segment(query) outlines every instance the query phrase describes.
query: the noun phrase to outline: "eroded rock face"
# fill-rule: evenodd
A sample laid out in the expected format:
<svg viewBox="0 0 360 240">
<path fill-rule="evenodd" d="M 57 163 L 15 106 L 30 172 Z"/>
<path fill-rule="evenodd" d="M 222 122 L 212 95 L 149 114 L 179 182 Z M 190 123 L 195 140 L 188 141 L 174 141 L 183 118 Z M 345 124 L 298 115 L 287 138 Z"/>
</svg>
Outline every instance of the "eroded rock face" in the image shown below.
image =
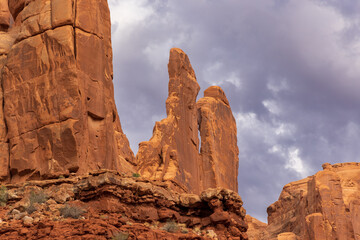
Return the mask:
<svg viewBox="0 0 360 240">
<path fill-rule="evenodd" d="M 323 165 L 324 170 L 317 173 L 315 175 L 299 181 L 291 183 L 285 186 L 278 200 L 268 208 L 268 230 L 270 237 L 275 238 L 280 234 L 287 232 L 295 234 L 291 239 L 313 240 L 328 239 L 348 239 L 359 239 L 360 233 L 360 164 L 358 163 L 342 163 L 333 165 L 327 164 Z"/>
<path fill-rule="evenodd" d="M 237 144 L 237 131 L 235 118 L 234 118 L 228 101 L 222 89 L 216 86 L 212 86 L 205 90 L 204 95 L 197 103 L 199 127 L 201 139 L 201 146 L 200 155 L 202 170 L 201 168 L 203 179 L 203 189 L 219 186 L 228 188 L 234 191 L 238 191 L 238 185 L 237 178 L 238 174 L 239 160 L 238 156 L 239 152 Z"/>
<path fill-rule="evenodd" d="M 0 0 L 0 32 L 3 31 L 7 31 L 10 26 L 10 22 L 11 16 L 8 6 L 8 1 L 6 0 Z"/>
<path fill-rule="evenodd" d="M 13 44 L 2 59 L 2 73 L 1 77 L 4 106 L 3 112 L 6 129 L 0 129 L 7 134 L 5 138 L 0 133 L 0 144 L 4 142 L 9 145 L 1 148 L 9 156 L 8 165 L 12 181 L 18 181 L 54 177 L 72 172 L 82 173 L 101 168 L 132 172 L 134 156 L 129 147 L 128 141 L 122 131 L 114 101 L 110 17 L 107 0 L 51 0 L 9 0 L 9 9 L 14 19 L 14 24 L 6 34 L 13 39 Z M 2 157 L 1 162 L 4 166 L 6 161 Z M 2 170 L 2 176 L 9 175 Z"/>
<path fill-rule="evenodd" d="M 253 217 L 249 215 L 246 215 L 245 220 L 245 221 L 247 224 L 248 225 L 247 234 L 250 240 L 269 240 L 266 230 L 267 226 L 267 224 L 260 221 Z"/>
<path fill-rule="evenodd" d="M 208 188 L 224 187 L 237 192 L 238 158 L 238 153 L 236 129 L 236 123 L 231 111 L 229 103 L 221 87 L 211 87 L 205 90 L 204 96 L 196 104 L 196 98 L 199 91 L 199 86 L 187 55 L 182 50 L 174 48 L 170 50 L 169 71 L 169 94 L 166 104 L 167 118 L 155 123 L 152 139 L 147 142 L 140 143 L 137 159 L 141 175 L 153 179 L 174 181 L 185 191 L 197 193 Z M 199 153 L 199 134 L 201 138 L 201 152 Z"/>
<path fill-rule="evenodd" d="M 6 208 L 0 207 L 0 217 L 3 221 L 0 225 L 0 231 L 1 239 L 39 239 L 43 238 L 66 239 L 110 239 L 120 232 L 128 235 L 129 239 L 224 239 L 235 239 L 244 240 L 248 239 L 246 232 L 247 226 L 244 220 L 245 214 L 240 196 L 233 191 L 219 188 L 206 190 L 199 195 L 179 193 L 172 191 L 162 182 L 128 176 L 112 171 L 96 171 L 83 176 L 72 176 L 68 178 L 38 181 L 28 181 L 26 184 L 22 183 L 7 185 L 8 202 Z M 60 212 L 66 206 L 72 206 L 86 211 L 77 219 L 71 219 Z M 33 212 L 27 211 L 31 205 L 31 196 L 44 196 L 44 202 L 33 203 Z"/>
<path fill-rule="evenodd" d="M 175 180 L 184 186 L 184 188 L 192 192 L 199 193 L 201 189 L 199 182 L 200 176 L 200 161 L 198 156 L 199 142 L 198 136 L 196 98 L 200 88 L 196 80 L 195 74 L 188 57 L 181 49 L 173 48 L 170 52 L 170 58 L 168 66 L 169 78 L 169 93 L 166 105 L 167 118 L 156 123 L 153 132 L 153 137 L 147 142 L 140 143 L 137 158 L 141 175 L 154 179 L 165 180 Z"/>
</svg>

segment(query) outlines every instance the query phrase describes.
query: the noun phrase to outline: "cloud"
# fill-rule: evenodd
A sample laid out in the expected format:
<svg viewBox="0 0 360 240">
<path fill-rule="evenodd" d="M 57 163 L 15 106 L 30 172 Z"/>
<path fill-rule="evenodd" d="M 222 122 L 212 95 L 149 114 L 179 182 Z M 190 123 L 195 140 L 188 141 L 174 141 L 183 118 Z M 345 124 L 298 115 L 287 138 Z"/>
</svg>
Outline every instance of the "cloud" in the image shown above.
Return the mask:
<svg viewBox="0 0 360 240">
<path fill-rule="evenodd" d="M 359 91 L 360 87 L 360 6 L 357 1 L 315 0 L 247 0 L 239 1 L 231 0 L 221 1 L 203 0 L 199 1 L 185 0 L 180 1 L 150 0 L 109 0 L 113 23 L 114 81 L 117 106 L 123 129 L 136 153 L 138 142 L 150 139 L 155 121 L 164 117 L 168 83 L 167 68 L 168 54 L 171 47 L 181 47 L 189 56 L 202 91 L 214 84 L 219 85 L 224 89 L 237 121 L 240 164 L 239 173 L 239 192 L 243 199 L 248 213 L 266 221 L 266 208 L 277 199 L 284 185 L 320 170 L 323 162 L 359 161 L 360 149 L 357 145 L 360 140 L 360 115 L 358 108 L 360 101 Z"/>
</svg>

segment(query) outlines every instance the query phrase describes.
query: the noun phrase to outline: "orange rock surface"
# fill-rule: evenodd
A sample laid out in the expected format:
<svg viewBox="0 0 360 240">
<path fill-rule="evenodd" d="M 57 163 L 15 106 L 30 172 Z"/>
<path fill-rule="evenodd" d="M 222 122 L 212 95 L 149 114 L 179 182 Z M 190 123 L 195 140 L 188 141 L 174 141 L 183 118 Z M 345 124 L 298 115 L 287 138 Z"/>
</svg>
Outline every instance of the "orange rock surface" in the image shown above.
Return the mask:
<svg viewBox="0 0 360 240">
<path fill-rule="evenodd" d="M 0 152 L 1 178 L 15 182 L 33 179 L 49 178 L 74 172 L 81 173 L 103 168 L 128 172 L 133 170 L 134 157 L 126 137 L 122 131 L 114 100 L 110 17 L 107 0 L 51 0 L 9 0 L 8 5 L 15 22 L 7 32 L 1 32 L 0 47 L 0 61 L 2 88 L 0 102 L 4 102 L 4 108 L 0 110 Z M 10 15 L 5 1 L 1 1 L 0 22 L 1 26 L 8 26 L 6 21 Z"/>
<path fill-rule="evenodd" d="M 181 49 L 173 48 L 170 52 L 170 57 L 168 66 L 169 76 L 169 94 L 166 103 L 167 118 L 155 123 L 152 139 L 148 141 L 140 143 L 137 157 L 137 161 L 141 175 L 153 179 L 174 181 L 185 191 L 198 193 L 207 188 L 222 187 L 237 191 L 238 155 L 236 128 L 236 123 L 227 99 L 221 87 L 211 87 L 206 90 L 203 98 L 196 103 L 196 98 L 200 88 L 188 57 Z M 199 154 L 199 136 L 201 136 L 201 149 Z"/>
<path fill-rule="evenodd" d="M 192 192 L 199 193 L 201 189 L 199 182 L 200 176 L 200 162 L 198 156 L 199 143 L 197 127 L 197 119 L 196 98 L 200 88 L 196 80 L 196 77 L 187 55 L 181 49 L 173 48 L 170 52 L 170 58 L 168 66 L 169 78 L 169 95 L 166 101 L 166 107 L 167 117 L 159 122 L 156 122 L 153 132 L 153 137 L 147 142 L 143 142 L 139 144 L 139 150 L 137 154 L 137 159 L 141 175 L 149 178 L 163 180 L 175 180 L 182 185 L 186 189 Z"/>
<path fill-rule="evenodd" d="M 245 220 L 245 221 L 248 225 L 247 233 L 249 240 L 268 240 L 268 237 L 266 229 L 267 228 L 267 224 L 260 221 L 253 217 L 249 215 L 246 215 Z"/>
<path fill-rule="evenodd" d="M 281 233 L 283 237 L 285 232 L 290 232 L 294 235 L 291 239 L 311 240 L 332 239 L 344 240 L 359 239 L 360 233 L 360 163 L 341 163 L 332 165 L 328 164 L 323 164 L 323 170 L 305 179 L 287 184 L 283 189 L 278 201 L 268 207 L 268 226 L 267 230 L 271 238 L 278 238 Z"/>
<path fill-rule="evenodd" d="M 0 0 L 0 32 L 3 31 L 7 31 L 10 26 L 10 22 L 11 16 L 8 6 L 8 1 L 6 0 Z"/>
<path fill-rule="evenodd" d="M 200 195 L 179 193 L 172 191 L 162 182 L 128 176 L 112 171 L 96 171 L 86 175 L 71 176 L 67 178 L 37 181 L 7 185 L 6 193 L 8 198 L 6 208 L 0 207 L 0 239 L 7 239 L 147 239 L 151 240 L 156 239 L 194 239 L 217 239 L 222 240 L 229 239 L 248 240 L 246 232 L 247 226 L 244 220 L 245 214 L 240 196 L 236 193 L 230 190 L 220 188 L 203 191 Z M 72 211 L 63 211 L 70 208 Z"/>
<path fill-rule="evenodd" d="M 237 180 L 239 164 L 239 160 L 238 156 L 239 152 L 237 144 L 237 131 L 235 118 L 234 118 L 228 101 L 222 89 L 216 86 L 212 86 L 205 90 L 203 98 L 199 99 L 197 103 L 199 128 L 201 139 L 200 159 L 201 159 L 202 184 L 203 189 L 211 188 L 219 186 L 227 188 L 237 192 L 238 190 L 238 182 Z"/>
</svg>

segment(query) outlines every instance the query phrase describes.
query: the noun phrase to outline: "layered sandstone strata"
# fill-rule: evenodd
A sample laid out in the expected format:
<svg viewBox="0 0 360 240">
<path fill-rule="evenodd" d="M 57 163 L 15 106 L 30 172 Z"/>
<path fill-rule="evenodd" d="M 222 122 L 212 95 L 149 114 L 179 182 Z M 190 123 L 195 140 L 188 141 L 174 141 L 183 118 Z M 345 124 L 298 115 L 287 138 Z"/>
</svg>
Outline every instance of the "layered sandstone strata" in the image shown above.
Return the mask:
<svg viewBox="0 0 360 240">
<path fill-rule="evenodd" d="M 200 88 L 197 82 L 195 74 L 188 57 L 182 50 L 175 48 L 170 50 L 170 58 L 168 66 L 169 76 L 169 94 L 166 104 L 167 117 L 159 122 L 156 122 L 152 137 L 149 141 L 140 143 L 137 158 L 140 174 L 151 179 L 168 180 L 175 181 L 185 191 L 198 193 L 207 188 L 222 187 L 237 191 L 238 155 L 236 128 L 236 122 L 234 118 L 228 101 L 221 87 L 211 87 L 206 90 L 203 97 L 196 104 L 196 98 Z M 199 139 L 198 134 L 201 138 L 201 149 L 199 154 Z"/>
<path fill-rule="evenodd" d="M 323 239 L 354 240 L 360 239 L 360 163 L 342 163 L 333 165 L 327 164 L 323 164 L 323 170 L 305 179 L 287 184 L 283 189 L 278 201 L 268 207 L 268 226 L 267 230 L 271 239 L 276 239 L 276 237 L 285 237 L 285 231 L 290 238 L 280 238 L 284 239 L 321 240 Z"/>
<path fill-rule="evenodd" d="M 7 185 L 8 201 L 6 209 L 0 207 L 0 217 L 3 221 L 0 225 L 0 239 L 120 239 L 116 237 L 120 232 L 129 237 L 121 239 L 223 239 L 236 239 L 243 240 L 248 239 L 246 233 L 247 226 L 244 221 L 245 213 L 240 196 L 231 190 L 223 189 L 210 189 L 203 191 L 200 195 L 179 193 L 169 190 L 163 182 L 153 181 L 146 179 L 126 176 L 113 171 L 96 171 L 83 176 L 72 176 L 67 178 L 37 181 Z M 60 211 L 66 206 L 71 206 L 77 209 L 85 210 L 79 219 L 71 219 Z M 43 196 L 44 202 L 31 203 L 32 196 Z M 27 211 L 31 206 L 32 212 Z"/>
<path fill-rule="evenodd" d="M 129 147 L 128 141 L 122 131 L 114 100 L 110 17 L 107 0 L 9 0 L 8 5 L 14 20 L 14 24 L 5 35 L 13 41 L 11 48 L 7 48 L 6 55 L 1 55 L 2 68 L 1 72 L 3 111 L 0 115 L 0 120 L 5 121 L 0 130 L 1 157 L 0 161 L 2 166 L 1 177 L 17 181 L 53 177 L 73 172 L 82 173 L 101 168 L 132 172 L 134 156 Z M 1 49 L 4 41 L 1 37 Z"/>
</svg>

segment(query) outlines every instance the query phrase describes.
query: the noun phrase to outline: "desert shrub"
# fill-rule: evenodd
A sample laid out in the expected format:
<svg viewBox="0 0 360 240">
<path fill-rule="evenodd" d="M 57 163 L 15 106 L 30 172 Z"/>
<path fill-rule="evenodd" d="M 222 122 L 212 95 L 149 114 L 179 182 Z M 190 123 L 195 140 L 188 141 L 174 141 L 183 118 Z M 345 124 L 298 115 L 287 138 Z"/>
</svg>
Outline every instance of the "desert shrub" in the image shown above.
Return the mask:
<svg viewBox="0 0 360 240">
<path fill-rule="evenodd" d="M 4 207 L 5 206 L 6 206 L 8 198 L 8 195 L 6 186 L 2 185 L 0 188 L 0 206 Z"/>
<path fill-rule="evenodd" d="M 37 191 L 32 190 L 30 193 L 29 199 L 30 203 L 28 207 L 24 210 L 30 214 L 36 211 L 37 209 L 34 205 L 35 203 L 39 203 L 40 204 L 44 203 L 48 200 L 48 196 L 45 194 L 43 190 Z"/>
<path fill-rule="evenodd" d="M 127 233 L 121 232 L 119 232 L 117 233 L 112 236 L 112 240 L 127 240 L 129 238 L 129 234 Z"/>
<path fill-rule="evenodd" d="M 173 233 L 177 232 L 179 229 L 179 228 L 178 224 L 174 221 L 169 221 L 161 228 L 164 230 L 168 232 Z"/>
<path fill-rule="evenodd" d="M 64 218 L 68 218 L 79 219 L 79 218 L 82 214 L 86 212 L 85 210 L 80 207 L 75 206 L 71 206 L 67 204 L 62 208 L 60 208 L 60 212 L 61 214 Z"/>
<path fill-rule="evenodd" d="M 136 178 L 140 177 L 140 174 L 138 173 L 133 173 L 132 176 Z"/>
<path fill-rule="evenodd" d="M 32 191 L 30 193 L 30 198 L 29 196 L 30 201 L 30 205 L 36 203 L 45 203 L 48 199 L 47 195 L 42 190 L 40 191 L 36 191 L 38 192 Z"/>
</svg>

